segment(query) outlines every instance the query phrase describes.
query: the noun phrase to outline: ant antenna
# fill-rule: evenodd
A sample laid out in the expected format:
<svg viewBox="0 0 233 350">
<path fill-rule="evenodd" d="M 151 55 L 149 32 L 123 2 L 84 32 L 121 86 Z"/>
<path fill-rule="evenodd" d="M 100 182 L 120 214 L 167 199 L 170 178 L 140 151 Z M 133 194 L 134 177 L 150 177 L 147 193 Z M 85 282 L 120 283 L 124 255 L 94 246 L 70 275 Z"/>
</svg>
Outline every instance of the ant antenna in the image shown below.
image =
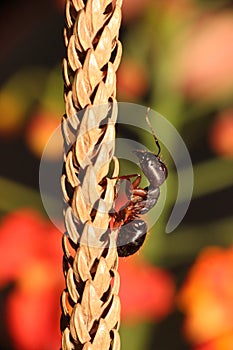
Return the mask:
<svg viewBox="0 0 233 350">
<path fill-rule="evenodd" d="M 149 117 L 150 107 L 147 108 L 146 117 L 146 121 L 151 131 L 157 147 L 158 149 L 158 154 L 157 152 L 156 156 L 159 156 L 161 149 L 159 142 L 156 136 L 155 132 L 149 119 Z"/>
</svg>

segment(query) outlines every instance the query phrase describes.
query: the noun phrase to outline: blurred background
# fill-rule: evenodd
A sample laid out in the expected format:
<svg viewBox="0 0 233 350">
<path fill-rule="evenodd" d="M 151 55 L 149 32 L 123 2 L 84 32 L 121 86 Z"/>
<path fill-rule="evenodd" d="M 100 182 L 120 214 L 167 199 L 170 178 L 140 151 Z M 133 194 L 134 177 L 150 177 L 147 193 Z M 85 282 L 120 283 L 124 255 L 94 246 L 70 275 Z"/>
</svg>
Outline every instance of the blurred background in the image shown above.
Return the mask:
<svg viewBox="0 0 233 350">
<path fill-rule="evenodd" d="M 177 179 L 173 164 L 163 147 L 162 156 L 169 170 L 166 204 L 163 214 L 151 231 L 145 245 L 137 256 L 120 261 L 122 313 L 122 349 L 147 350 L 157 349 L 162 350 L 233 350 L 233 342 L 233 122 L 233 3 L 229 0 L 124 0 L 121 36 L 124 50 L 122 62 L 118 72 L 118 100 L 146 105 L 162 114 L 176 127 L 186 144 L 193 162 L 194 178 L 193 198 L 187 214 L 177 229 L 167 236 L 164 231 L 177 191 Z M 0 63 L 1 67 L 0 84 L 0 160 L 1 164 L 0 189 L 0 257 L 0 349 L 13 350 L 54 350 L 59 348 L 60 293 L 64 286 L 61 263 L 61 235 L 47 217 L 40 200 L 38 179 L 40 158 L 50 135 L 59 124 L 64 111 L 61 61 L 64 54 L 62 33 L 64 0 L 52 0 L 33 2 L 25 0 L 5 1 L 0 4 Z M 136 130 L 120 130 L 119 133 L 148 144 L 148 140 Z M 48 156 L 48 162 L 57 163 L 57 144 Z M 130 173 L 132 169 L 130 164 L 122 162 L 122 173 Z"/>
</svg>

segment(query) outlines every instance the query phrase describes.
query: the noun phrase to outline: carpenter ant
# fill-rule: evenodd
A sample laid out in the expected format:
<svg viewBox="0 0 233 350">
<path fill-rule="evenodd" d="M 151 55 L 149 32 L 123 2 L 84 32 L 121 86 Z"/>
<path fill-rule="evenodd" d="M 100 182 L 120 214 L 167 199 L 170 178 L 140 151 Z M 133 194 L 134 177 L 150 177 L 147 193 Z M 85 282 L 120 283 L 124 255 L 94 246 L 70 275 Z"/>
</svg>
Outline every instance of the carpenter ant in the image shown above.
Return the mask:
<svg viewBox="0 0 233 350">
<path fill-rule="evenodd" d="M 157 202 L 160 194 L 160 187 L 164 182 L 168 174 L 166 166 L 162 161 L 159 156 L 161 149 L 157 138 L 148 117 L 149 109 L 147 109 L 146 120 L 149 126 L 158 149 L 157 154 L 141 150 L 133 151 L 136 155 L 139 161 L 140 167 L 147 178 L 149 182 L 149 186 L 144 188 L 140 188 L 141 176 L 140 174 L 132 174 L 118 177 L 118 180 L 128 180 L 133 177 L 137 178 L 131 183 L 130 181 L 130 186 L 127 191 L 128 200 L 127 204 L 118 211 L 114 213 L 114 222 L 113 227 L 119 227 L 119 232 L 117 240 L 117 249 L 119 257 L 125 257 L 136 253 L 142 245 L 145 239 L 147 232 L 147 226 L 144 220 L 139 219 L 139 215 L 143 215 L 153 208 Z"/>
</svg>

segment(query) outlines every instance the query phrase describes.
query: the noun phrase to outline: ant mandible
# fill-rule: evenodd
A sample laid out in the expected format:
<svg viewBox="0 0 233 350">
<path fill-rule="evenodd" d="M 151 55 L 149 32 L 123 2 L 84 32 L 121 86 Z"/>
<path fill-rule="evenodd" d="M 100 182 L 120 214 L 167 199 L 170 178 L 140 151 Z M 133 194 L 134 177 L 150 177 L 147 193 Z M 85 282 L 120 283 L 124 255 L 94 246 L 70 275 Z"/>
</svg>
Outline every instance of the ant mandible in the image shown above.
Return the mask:
<svg viewBox="0 0 233 350">
<path fill-rule="evenodd" d="M 149 182 L 149 186 L 144 188 L 140 188 L 141 176 L 140 174 L 134 174 L 117 177 L 118 181 L 127 180 L 133 177 L 137 178 L 131 183 L 130 181 L 130 187 L 128 190 L 128 196 L 129 200 L 126 206 L 121 208 L 113 214 L 113 228 L 119 228 L 119 231 L 117 239 L 117 252 L 120 257 L 126 257 L 137 252 L 144 242 L 147 232 L 147 226 L 145 221 L 139 218 L 139 215 L 143 215 L 153 208 L 157 202 L 160 194 L 160 187 L 166 179 L 168 174 L 166 166 L 159 157 L 161 149 L 159 143 L 148 117 L 149 111 L 148 107 L 146 115 L 146 120 L 149 126 L 158 149 L 157 154 L 144 150 L 136 150 L 132 152 L 136 154 L 139 161 L 140 166 L 144 174 Z"/>
</svg>

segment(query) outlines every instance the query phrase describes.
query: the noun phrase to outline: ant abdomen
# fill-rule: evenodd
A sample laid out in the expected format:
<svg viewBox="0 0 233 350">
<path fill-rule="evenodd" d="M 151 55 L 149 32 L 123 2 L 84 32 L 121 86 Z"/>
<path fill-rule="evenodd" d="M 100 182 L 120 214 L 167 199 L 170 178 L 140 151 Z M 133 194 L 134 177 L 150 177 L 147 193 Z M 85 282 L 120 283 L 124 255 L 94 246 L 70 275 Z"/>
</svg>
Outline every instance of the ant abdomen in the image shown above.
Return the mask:
<svg viewBox="0 0 233 350">
<path fill-rule="evenodd" d="M 134 220 L 124 224 L 121 228 L 118 235 L 117 242 L 117 250 L 119 257 L 125 257 L 133 254 L 137 252 L 142 245 L 145 239 L 147 231 L 147 227 L 146 222 L 140 219 L 134 219 Z"/>
</svg>

